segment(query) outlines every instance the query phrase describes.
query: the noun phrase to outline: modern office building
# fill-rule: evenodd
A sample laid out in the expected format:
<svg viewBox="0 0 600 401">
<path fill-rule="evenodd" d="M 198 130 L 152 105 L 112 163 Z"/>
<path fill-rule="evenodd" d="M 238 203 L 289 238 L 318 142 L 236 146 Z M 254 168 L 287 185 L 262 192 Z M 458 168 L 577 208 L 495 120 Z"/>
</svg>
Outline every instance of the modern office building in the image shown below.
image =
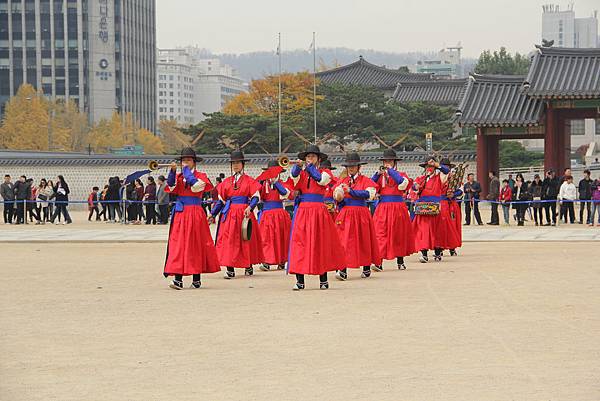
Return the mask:
<svg viewBox="0 0 600 401">
<path fill-rule="evenodd" d="M 158 50 L 158 57 L 157 68 L 158 78 L 157 82 L 158 86 L 158 103 L 157 108 L 159 120 L 174 120 L 181 125 L 190 125 L 200 120 L 195 111 L 196 104 L 195 99 L 195 86 L 198 74 L 193 65 L 192 58 L 182 49 L 166 49 L 162 50 Z"/>
<path fill-rule="evenodd" d="M 130 113 L 141 126 L 154 131 L 156 124 L 156 57 L 155 0 L 0 0 L 0 112 L 3 112 L 5 102 L 16 93 L 21 84 L 28 83 L 41 90 L 47 97 L 73 100 L 83 112 L 87 113 L 91 122 L 110 117 L 115 110 L 124 113 Z"/>
<path fill-rule="evenodd" d="M 561 10 L 559 5 L 550 4 L 542 6 L 542 40 L 554 41 L 553 47 L 592 48 L 599 47 L 597 10 L 590 17 L 582 18 L 576 18 L 573 4 L 570 4 L 566 10 Z"/>
<path fill-rule="evenodd" d="M 235 70 L 230 66 L 221 63 L 219 59 L 202 59 L 194 57 L 187 49 L 181 48 L 177 49 L 159 49 L 157 66 L 158 74 L 158 94 L 157 111 L 159 120 L 168 119 L 174 120 L 181 125 L 187 125 L 196 123 L 205 119 L 204 113 L 211 113 L 221 111 L 225 104 L 233 97 L 247 89 L 245 82 L 237 76 Z"/>
</svg>

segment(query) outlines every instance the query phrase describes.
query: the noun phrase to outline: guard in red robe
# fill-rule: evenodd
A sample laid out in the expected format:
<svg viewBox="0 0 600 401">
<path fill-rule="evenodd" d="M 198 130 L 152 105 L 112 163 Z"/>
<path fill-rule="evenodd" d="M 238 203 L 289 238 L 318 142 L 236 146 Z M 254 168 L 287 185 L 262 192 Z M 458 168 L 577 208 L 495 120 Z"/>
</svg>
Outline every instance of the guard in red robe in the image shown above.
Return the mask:
<svg viewBox="0 0 600 401">
<path fill-rule="evenodd" d="M 440 207 L 440 216 L 442 228 L 436 238 L 437 242 L 436 247 L 450 250 L 450 256 L 456 255 L 456 249 L 462 245 L 461 231 L 456 228 L 461 226 L 460 207 L 455 199 L 462 194 L 462 191 L 448 188 L 448 180 L 442 186 L 442 193 Z M 443 158 L 440 163 L 451 169 L 455 167 L 448 158 Z M 451 171 L 448 176 L 448 179 L 455 173 Z"/>
<path fill-rule="evenodd" d="M 383 164 L 381 169 L 373 175 L 372 179 L 378 186 L 379 200 L 373 217 L 381 258 L 388 260 L 396 259 L 398 269 L 407 269 L 403 258 L 415 252 L 413 230 L 410 215 L 405 200 L 408 189 L 412 187 L 412 181 L 406 173 L 397 171 L 397 162 L 400 160 L 393 149 L 386 149 L 380 159 Z M 383 271 L 383 265 L 375 265 L 374 271 Z"/>
<path fill-rule="evenodd" d="M 415 217 L 413 221 L 413 227 L 415 238 L 415 249 L 421 252 L 420 263 L 428 263 L 428 250 L 433 249 L 436 262 L 442 260 L 442 248 L 438 247 L 439 240 L 435 239 L 440 235 L 440 230 L 443 229 L 439 212 L 440 205 L 443 190 L 443 186 L 446 182 L 450 171 L 448 167 L 439 163 L 432 157 L 428 157 L 427 162 L 420 164 L 425 170 L 425 174 L 415 179 L 414 187 L 418 194 L 418 197 L 414 204 L 415 210 Z M 431 206 L 431 210 L 436 210 L 436 212 L 431 214 L 424 212 L 423 206 Z"/>
<path fill-rule="evenodd" d="M 226 266 L 225 279 L 231 279 L 235 277 L 235 268 L 245 268 L 245 275 L 253 275 L 253 265 L 262 263 L 264 259 L 262 249 L 261 232 L 254 211 L 259 202 L 261 186 L 256 180 L 244 173 L 246 160 L 242 151 L 236 150 L 231 153 L 230 160 L 232 175 L 224 180 L 218 186 L 218 200 L 212 208 L 210 221 L 214 222 L 215 217 L 220 214 L 216 237 L 216 247 L 221 265 Z M 249 218 L 251 222 L 251 236 L 249 240 L 244 240 L 242 236 L 242 224 L 245 217 Z"/>
<path fill-rule="evenodd" d="M 338 179 L 332 173 L 332 178 L 331 182 L 327 185 L 325 194 L 324 199 L 325 204 L 331 216 L 335 220 L 337 216 L 337 206 L 335 201 L 333 197 L 333 189 L 337 183 Z M 332 166 L 330 160 L 324 160 L 321 164 L 321 168 L 328 170 L 328 171 L 333 172 L 337 168 Z"/>
<path fill-rule="evenodd" d="M 371 277 L 371 265 L 381 265 L 381 259 L 372 217 L 366 201 L 374 199 L 377 191 L 377 185 L 370 179 L 360 173 L 360 166 L 367 163 L 361 161 L 358 153 L 352 152 L 346 155 L 346 161 L 342 164 L 347 170 L 347 177 L 339 181 L 334 188 L 334 199 L 339 203 L 340 211 L 336 219 L 336 224 L 342 244 L 345 258 L 345 268 L 339 270 L 336 274 L 337 279 L 343 281 L 347 280 L 347 268 L 362 268 L 361 278 Z"/>
<path fill-rule="evenodd" d="M 333 220 L 330 216 L 324 201 L 327 186 L 332 178 L 332 173 L 325 169 L 320 168 L 320 162 L 326 159 L 327 155 L 321 152 L 317 146 L 311 144 L 305 151 L 298 154 L 298 158 L 302 161 L 294 165 L 290 173 L 294 184 L 294 188 L 299 194 L 295 200 L 296 204 L 292 228 L 288 267 L 289 272 L 296 274 L 296 283 L 293 290 L 303 290 L 305 286 L 304 275 L 320 275 L 320 289 L 329 289 L 327 272 L 342 269 L 345 263 L 342 247 Z"/>
<path fill-rule="evenodd" d="M 262 242 L 264 261 L 260 269 L 264 271 L 269 271 L 272 265 L 276 265 L 278 270 L 283 270 L 287 261 L 288 256 L 291 225 L 291 219 L 289 214 L 284 208 L 283 201 L 289 198 L 291 194 L 291 190 L 280 180 L 280 176 L 284 169 L 280 167 L 277 160 L 272 160 L 257 179 L 262 185 L 260 192 L 260 197 L 262 201 L 262 207 L 258 218 Z"/>
<path fill-rule="evenodd" d="M 202 204 L 203 192 L 212 190 L 213 186 L 206 174 L 199 172 L 196 168 L 196 163 L 201 160 L 192 148 L 184 148 L 179 159 L 181 163 L 182 173 L 176 174 L 177 165 L 173 163 L 168 175 L 166 191 L 178 196 L 174 207 L 169 232 L 166 260 L 164 268 L 164 276 L 175 276 L 170 287 L 177 290 L 183 289 L 183 276 L 193 275 L 193 280 L 191 288 L 201 288 L 201 273 L 211 273 L 221 271 L 215 248 Z"/>
</svg>

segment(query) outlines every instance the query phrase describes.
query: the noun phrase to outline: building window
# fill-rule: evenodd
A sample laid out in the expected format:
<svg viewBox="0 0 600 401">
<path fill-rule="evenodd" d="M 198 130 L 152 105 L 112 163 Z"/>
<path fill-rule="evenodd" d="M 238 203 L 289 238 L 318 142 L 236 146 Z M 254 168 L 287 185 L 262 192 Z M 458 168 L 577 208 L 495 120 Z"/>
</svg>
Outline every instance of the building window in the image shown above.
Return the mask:
<svg viewBox="0 0 600 401">
<path fill-rule="evenodd" d="M 571 131 L 571 135 L 585 135 L 585 120 L 570 120 Z"/>
</svg>

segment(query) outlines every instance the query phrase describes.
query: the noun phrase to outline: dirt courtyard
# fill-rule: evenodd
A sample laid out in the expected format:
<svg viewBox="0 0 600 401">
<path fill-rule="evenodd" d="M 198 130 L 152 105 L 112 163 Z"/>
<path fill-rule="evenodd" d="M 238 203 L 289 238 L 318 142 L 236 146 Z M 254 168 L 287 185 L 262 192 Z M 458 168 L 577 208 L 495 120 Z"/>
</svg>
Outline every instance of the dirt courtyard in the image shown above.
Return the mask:
<svg viewBox="0 0 600 401">
<path fill-rule="evenodd" d="M 2 263 L 0 303 L 0 400 L 28 400 L 210 400 L 567 400 L 600 400 L 600 266 L 597 243 L 467 243 L 458 257 L 446 257 L 442 263 L 418 264 L 415 256 L 409 258 L 407 271 L 398 271 L 391 263 L 368 279 L 359 279 L 359 271 L 350 271 L 351 281 L 337 282 L 330 276 L 331 290 L 318 291 L 318 278 L 308 278 L 305 292 L 292 292 L 293 278 L 282 272 L 257 272 L 254 277 L 225 281 L 220 274 L 204 276 L 202 290 L 171 291 L 161 275 L 165 247 L 161 244 L 0 244 Z"/>
</svg>

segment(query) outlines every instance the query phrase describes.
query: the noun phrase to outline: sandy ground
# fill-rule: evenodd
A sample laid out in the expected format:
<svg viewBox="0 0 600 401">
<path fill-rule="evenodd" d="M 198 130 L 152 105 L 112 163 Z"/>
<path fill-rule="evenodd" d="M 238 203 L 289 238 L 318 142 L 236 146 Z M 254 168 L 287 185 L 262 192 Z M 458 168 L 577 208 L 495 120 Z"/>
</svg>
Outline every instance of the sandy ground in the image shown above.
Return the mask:
<svg viewBox="0 0 600 401">
<path fill-rule="evenodd" d="M 360 279 L 354 270 L 348 282 L 331 281 L 330 291 L 317 290 L 317 278 L 311 278 L 304 293 L 292 292 L 293 279 L 282 272 L 259 272 L 253 277 L 225 281 L 220 274 L 207 275 L 200 290 L 173 291 L 162 277 L 163 244 L 74 244 L 0 245 L 2 264 L 0 303 L 0 400 L 462 400 L 600 400 L 600 264 L 587 256 L 594 244 L 471 243 L 456 257 L 422 266 L 411 256 L 408 271 L 397 271 L 391 264 L 369 279 Z"/>
</svg>

